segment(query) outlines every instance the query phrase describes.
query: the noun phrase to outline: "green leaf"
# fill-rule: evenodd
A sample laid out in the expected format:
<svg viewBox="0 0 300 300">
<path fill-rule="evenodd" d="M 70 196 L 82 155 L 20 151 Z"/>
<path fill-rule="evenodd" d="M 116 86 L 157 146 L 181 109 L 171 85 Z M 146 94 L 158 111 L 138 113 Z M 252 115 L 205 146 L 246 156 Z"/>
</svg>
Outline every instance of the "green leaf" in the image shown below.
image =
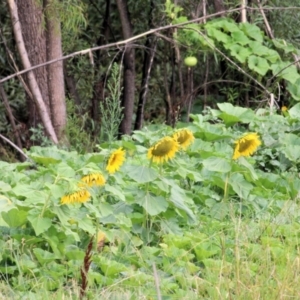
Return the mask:
<svg viewBox="0 0 300 300">
<path fill-rule="evenodd" d="M 158 176 L 157 172 L 155 170 L 145 166 L 141 166 L 133 165 L 129 166 L 128 164 L 125 171 L 130 178 L 139 183 L 145 183 L 150 182 L 156 179 Z"/>
<path fill-rule="evenodd" d="M 294 84 L 293 84 L 289 82 L 287 86 L 287 89 L 290 93 L 293 99 L 300 101 L 300 78 L 298 78 Z M 294 118 L 296 110 L 292 108 L 288 111 L 290 116 L 293 118 Z M 300 118 L 300 115 L 298 115 L 298 119 Z M 291 110 L 293 110 L 292 112 L 291 114 Z M 296 113 L 298 114 L 298 112 Z"/>
<path fill-rule="evenodd" d="M 254 167 L 243 157 L 240 157 L 238 163 L 248 169 L 253 179 L 254 180 L 258 180 L 258 176 L 256 172 L 255 171 Z"/>
<path fill-rule="evenodd" d="M 126 200 L 124 194 L 123 195 L 122 191 L 115 187 L 111 186 L 107 184 L 105 186 L 105 190 L 115 196 L 122 201 L 125 201 Z"/>
<path fill-rule="evenodd" d="M 118 275 L 118 274 L 127 270 L 127 268 L 125 265 L 112 260 L 106 259 L 101 259 L 101 261 L 97 262 L 96 260 L 96 263 L 100 268 L 106 277 L 114 277 Z"/>
<path fill-rule="evenodd" d="M 217 29 L 210 27 L 208 27 L 207 30 L 207 34 L 212 38 L 216 40 L 225 44 L 227 44 L 231 42 L 231 37 L 228 35 Z"/>
<path fill-rule="evenodd" d="M 184 190 L 177 186 L 172 186 L 171 189 L 170 201 L 178 208 L 181 209 L 187 213 L 190 217 L 190 218 L 195 219 L 195 217 L 192 211 L 185 203 L 186 194 L 185 194 Z"/>
<path fill-rule="evenodd" d="M 19 184 L 13 188 L 12 191 L 16 196 L 28 198 L 26 200 L 27 203 L 34 204 L 44 204 L 46 198 L 47 199 L 49 195 L 50 194 L 42 190 L 38 190 L 35 186 L 32 186 L 28 184 Z"/>
<path fill-rule="evenodd" d="M 248 48 L 243 47 L 237 44 L 235 44 L 229 47 L 229 48 L 231 55 L 237 59 L 240 63 L 245 63 L 247 58 L 250 56 L 251 52 Z"/>
<path fill-rule="evenodd" d="M 291 65 L 291 63 L 289 62 L 281 62 L 271 65 L 271 68 L 274 76 L 281 78 L 282 78 L 293 84 L 295 84 L 299 80 L 300 76 L 295 65 Z"/>
<path fill-rule="evenodd" d="M 67 163 L 63 162 L 62 162 L 60 163 L 56 166 L 56 168 L 57 174 L 61 176 L 62 177 L 75 177 L 76 173 L 75 172 Z"/>
<path fill-rule="evenodd" d="M 194 133 L 195 137 L 199 138 L 205 141 L 211 141 L 222 140 L 227 138 L 231 138 L 232 136 L 228 134 L 225 133 L 227 133 L 223 125 L 217 126 L 218 125 L 213 125 L 206 123 L 201 126 L 197 132 Z"/>
<path fill-rule="evenodd" d="M 249 37 L 259 42 L 263 42 L 263 33 L 258 26 L 254 25 L 255 24 L 245 23 L 240 23 L 239 26 L 242 31 Z"/>
<path fill-rule="evenodd" d="M 282 39 L 274 38 L 276 39 L 272 39 L 272 41 L 275 47 L 284 51 L 285 54 L 292 53 L 290 52 L 297 53 L 297 49 L 290 43 L 287 43 L 286 40 Z"/>
<path fill-rule="evenodd" d="M 292 107 L 288 110 L 288 112 L 291 118 L 296 119 L 298 119 L 299 121 L 300 117 L 300 103 L 298 103 Z M 299 86 L 300 88 L 300 83 Z M 299 92 L 300 93 L 300 89 Z M 298 95 L 300 96 L 300 94 Z"/>
<path fill-rule="evenodd" d="M 243 46 L 250 43 L 251 42 L 248 38 L 244 33 L 245 32 L 238 30 L 240 31 L 236 31 L 231 34 L 232 37 L 235 42 Z M 246 49 L 248 48 L 243 48 Z"/>
<path fill-rule="evenodd" d="M 270 67 L 266 59 L 264 58 L 259 57 L 254 55 L 251 55 L 248 59 L 248 66 L 250 69 L 263 76 L 267 73 L 270 68 Z"/>
<path fill-rule="evenodd" d="M 53 261 L 57 258 L 55 254 L 52 253 L 45 250 L 43 250 L 39 248 L 35 248 L 32 250 L 40 264 L 44 265 L 45 264 Z"/>
<path fill-rule="evenodd" d="M 136 203 L 142 206 L 146 211 L 149 215 L 154 216 L 166 211 L 168 207 L 168 203 L 163 196 L 154 196 L 149 193 L 147 193 L 143 196 L 145 197 L 138 198 L 136 201 Z"/>
<path fill-rule="evenodd" d="M 52 224 L 52 223 L 51 219 L 43 217 L 38 216 L 40 215 L 33 214 L 32 215 L 28 215 L 28 219 L 32 226 L 37 236 L 46 231 L 47 231 Z"/>
<path fill-rule="evenodd" d="M 248 196 L 253 187 L 249 182 L 247 182 L 243 176 L 243 175 L 237 173 L 231 174 L 228 183 L 229 181 L 229 183 L 233 189 L 241 199 L 246 199 Z"/>
<path fill-rule="evenodd" d="M 238 122 L 246 123 L 250 123 L 253 119 L 254 115 L 253 111 L 249 109 L 236 106 L 234 106 L 230 103 L 219 103 L 217 104 L 222 113 L 217 116 L 222 119 L 223 119 L 226 125 L 229 126 L 233 125 Z"/>
<path fill-rule="evenodd" d="M 10 227 L 19 227 L 23 225 L 27 222 L 27 212 L 16 209 L 13 209 L 7 212 L 2 212 L 1 214 L 3 219 L 9 226 Z"/>
<path fill-rule="evenodd" d="M 294 162 L 299 162 L 300 154 L 300 146 L 298 145 L 290 145 L 285 148 L 282 149 L 282 151 L 288 159 L 289 159 Z"/>
<path fill-rule="evenodd" d="M 263 45 L 262 44 L 262 43 L 256 41 L 252 41 L 249 45 L 253 53 L 254 54 L 258 56 L 264 56 L 268 53 L 269 49 L 269 48 Z"/>
<path fill-rule="evenodd" d="M 226 159 L 218 157 L 209 157 L 209 158 L 202 161 L 203 165 L 207 170 L 212 171 L 218 172 L 225 173 L 229 172 L 231 169 L 231 165 Z"/>
<path fill-rule="evenodd" d="M 0 191 L 3 192 L 7 192 L 11 190 L 11 186 L 8 184 L 2 181 L 0 181 Z"/>
</svg>

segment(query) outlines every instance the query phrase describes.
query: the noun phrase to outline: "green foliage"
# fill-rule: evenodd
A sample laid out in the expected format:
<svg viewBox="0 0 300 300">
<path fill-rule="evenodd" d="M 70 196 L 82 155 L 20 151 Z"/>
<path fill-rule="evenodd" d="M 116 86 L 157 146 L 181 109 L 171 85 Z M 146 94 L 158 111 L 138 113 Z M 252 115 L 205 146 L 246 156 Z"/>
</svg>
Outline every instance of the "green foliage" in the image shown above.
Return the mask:
<svg viewBox="0 0 300 300">
<path fill-rule="evenodd" d="M 107 88 L 109 96 L 105 98 L 104 102 L 100 102 L 101 120 L 101 140 L 111 142 L 117 138 L 118 130 L 120 124 L 122 120 L 122 108 L 120 104 L 121 90 L 122 92 L 121 83 L 121 73 L 120 66 L 116 63 L 112 64 L 111 76 L 107 83 Z"/>
<path fill-rule="evenodd" d="M 89 133 L 87 129 L 90 122 L 89 117 L 87 113 L 81 114 L 77 113 L 73 100 L 66 99 L 67 103 L 67 113 L 68 119 L 66 129 L 66 134 L 72 150 L 74 149 L 80 153 L 84 153 L 92 150 L 95 146 L 95 142 L 91 133 Z"/>
<path fill-rule="evenodd" d="M 227 18 L 217 18 L 206 22 L 205 24 L 192 24 L 184 25 L 184 29 L 179 29 L 175 37 L 181 45 L 188 46 L 187 55 L 197 55 L 208 52 L 215 53 L 222 53 L 221 59 L 227 58 L 234 69 L 238 67 L 244 71 L 244 74 L 254 77 L 256 81 L 261 83 L 272 93 L 277 94 L 278 90 L 278 82 L 283 80 L 286 81 L 288 91 L 294 101 L 299 101 L 300 97 L 298 86 L 299 86 L 300 75 L 296 67 L 292 54 L 299 55 L 299 51 L 295 46 L 280 39 L 268 39 L 257 25 L 248 23 L 237 23 L 231 19 Z M 176 7 L 176 13 L 173 13 L 173 24 L 179 24 L 187 21 L 187 17 L 177 16 L 182 10 Z M 169 17 L 171 13 L 175 8 L 167 0 L 166 5 L 166 10 Z"/>
<path fill-rule="evenodd" d="M 291 276 L 292 268 L 297 275 L 300 271 L 295 263 L 299 252 L 299 224 L 300 210 L 298 202 L 300 183 L 298 176 L 300 140 L 298 136 L 300 115 L 299 105 L 292 107 L 285 116 L 263 109 L 254 111 L 225 103 L 219 105 L 219 110 L 210 110 L 207 115 L 192 115 L 193 123 L 188 126 L 195 136 L 195 141 L 187 150 L 178 152 L 173 160 L 160 166 L 149 162 L 147 158 L 147 148 L 163 136 L 172 135 L 173 129 L 163 126 L 150 126 L 120 141 L 101 145 L 101 152 L 81 154 L 75 151 L 70 152 L 53 147 L 34 147 L 27 153 L 33 162 L 17 163 L 12 164 L 1 162 L 0 193 L 0 250 L 0 269 L 3 278 L 16 293 L 26 295 L 30 293 L 37 295 L 42 288 L 49 293 L 77 293 L 80 281 L 80 269 L 89 239 L 100 230 L 106 234 L 108 243 L 100 254 L 96 254 L 96 245 L 92 259 L 93 263 L 88 274 L 89 292 L 98 295 L 108 289 L 111 297 L 125 291 L 138 300 L 141 295 L 154 298 L 157 293 L 153 285 L 153 262 L 159 271 L 160 289 L 163 296 L 183 298 L 188 294 L 193 299 L 203 298 L 213 299 L 228 292 L 228 286 L 237 299 L 243 299 L 247 293 L 251 299 L 258 288 L 261 296 L 269 295 L 270 291 L 292 296 L 297 294 L 299 275 Z M 98 187 L 90 187 L 91 200 L 82 204 L 61 205 L 60 200 L 64 195 L 72 192 L 82 176 L 100 171 L 106 177 L 106 185 Z M 234 141 L 247 131 L 258 132 L 263 143 L 253 157 L 232 160 Z M 119 172 L 109 175 L 104 171 L 111 146 L 127 149 L 127 159 Z M 275 271 L 277 281 L 266 281 Z M 70 278 L 74 283 L 70 288 Z M 10 293 L 2 289 L 6 296 Z"/>
</svg>

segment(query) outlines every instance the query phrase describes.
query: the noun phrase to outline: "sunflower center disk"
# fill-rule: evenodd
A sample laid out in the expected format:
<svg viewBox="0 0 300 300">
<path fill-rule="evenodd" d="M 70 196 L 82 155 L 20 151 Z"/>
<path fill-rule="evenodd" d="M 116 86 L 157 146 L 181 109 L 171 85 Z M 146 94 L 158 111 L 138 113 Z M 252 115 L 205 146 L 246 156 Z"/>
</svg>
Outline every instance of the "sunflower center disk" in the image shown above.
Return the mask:
<svg viewBox="0 0 300 300">
<path fill-rule="evenodd" d="M 153 148 L 152 155 L 159 157 L 159 156 L 163 156 L 169 154 L 170 151 L 172 151 L 174 145 L 173 141 L 163 141 L 163 142 L 156 146 L 154 150 Z"/>
<path fill-rule="evenodd" d="M 244 141 L 240 141 L 239 144 L 239 152 L 243 152 L 247 150 L 251 147 L 252 143 L 252 141 L 250 140 L 242 140 Z"/>
</svg>

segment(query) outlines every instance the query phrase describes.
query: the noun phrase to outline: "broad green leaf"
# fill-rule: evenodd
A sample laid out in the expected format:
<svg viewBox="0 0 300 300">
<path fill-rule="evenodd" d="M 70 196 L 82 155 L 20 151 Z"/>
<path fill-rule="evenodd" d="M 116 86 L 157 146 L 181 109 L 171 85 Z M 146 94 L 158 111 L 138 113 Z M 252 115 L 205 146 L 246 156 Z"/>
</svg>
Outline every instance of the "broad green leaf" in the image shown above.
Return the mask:
<svg viewBox="0 0 300 300">
<path fill-rule="evenodd" d="M 3 195 L 0 195 L 0 211 L 3 212 L 9 211 L 13 208 L 16 206 L 11 202 L 11 200 Z"/>
<path fill-rule="evenodd" d="M 28 215 L 28 219 L 32 226 L 37 236 L 46 231 L 47 231 L 52 224 L 52 223 L 51 219 L 44 217 L 40 217 L 39 215 L 31 214 L 33 215 Z"/>
<path fill-rule="evenodd" d="M 268 53 L 269 49 L 269 48 L 263 45 L 259 42 L 255 41 L 252 41 L 249 45 L 253 53 L 254 54 L 258 56 L 264 56 Z"/>
<path fill-rule="evenodd" d="M 255 171 L 254 167 L 243 157 L 240 157 L 238 163 L 248 169 L 253 179 L 254 180 L 258 180 L 258 176 L 256 172 Z"/>
<path fill-rule="evenodd" d="M 136 203 L 142 206 L 148 214 L 152 216 L 160 214 L 161 212 L 165 212 L 166 211 L 168 207 L 168 203 L 163 196 L 156 196 L 149 194 L 151 193 L 146 193 L 143 197 L 136 199 Z"/>
<path fill-rule="evenodd" d="M 251 39 L 250 41 L 246 35 L 245 35 L 243 31 L 239 30 L 240 31 L 236 31 L 231 34 L 232 37 L 235 42 L 243 46 L 250 43 L 251 41 Z M 245 49 L 247 49 L 246 47 Z"/>
<path fill-rule="evenodd" d="M 47 166 L 51 164 L 56 164 L 60 162 L 61 160 L 50 157 L 46 157 L 40 156 L 34 154 L 30 154 L 29 156 L 32 160 L 38 164 L 40 164 L 46 166 Z"/>
<path fill-rule="evenodd" d="M 300 137 L 298 135 L 290 133 L 286 133 L 284 136 L 283 141 L 282 139 L 282 144 L 283 144 L 287 146 L 296 146 L 294 145 L 300 146 Z"/>
<path fill-rule="evenodd" d="M 270 65 L 274 76 L 281 78 L 282 78 L 293 84 L 294 84 L 299 80 L 300 76 L 295 65 L 294 65 L 289 62 L 279 62 L 275 64 Z"/>
<path fill-rule="evenodd" d="M 104 188 L 105 188 L 105 190 L 115 196 L 119 199 L 123 201 L 125 201 L 126 200 L 123 192 L 116 187 L 111 186 L 107 184 L 106 184 Z"/>
<path fill-rule="evenodd" d="M 254 55 L 251 55 L 248 59 L 248 66 L 250 69 L 263 76 L 267 73 L 270 68 L 270 67 L 266 59 L 264 58 L 259 57 Z"/>
<path fill-rule="evenodd" d="M 67 163 L 63 162 L 62 162 L 60 163 L 56 166 L 56 168 L 57 174 L 61 176 L 62 177 L 75 177 L 76 173 L 75 172 Z"/>
<path fill-rule="evenodd" d="M 127 270 L 127 267 L 123 264 L 117 262 L 113 260 L 105 259 L 101 259 L 101 261 L 95 261 L 95 262 L 100 268 L 106 277 L 113 277 L 117 276 L 120 272 L 123 272 Z"/>
<path fill-rule="evenodd" d="M 177 186 L 172 186 L 171 189 L 170 201 L 178 208 L 181 209 L 187 213 L 190 218 L 194 219 L 195 217 L 191 209 L 186 205 L 185 201 L 186 195 L 184 191 L 184 190 Z"/>
<path fill-rule="evenodd" d="M 298 145 L 289 145 L 282 149 L 283 154 L 284 153 L 287 158 L 294 162 L 299 162 L 300 154 L 300 146 Z"/>
<path fill-rule="evenodd" d="M 290 93 L 293 99 L 300 101 L 300 78 L 298 78 L 294 84 L 293 84 L 289 82 L 287 88 L 287 89 Z M 293 109 L 293 108 L 289 110 L 289 115 L 293 118 L 295 118 L 296 109 Z M 299 119 L 300 115 L 299 114 L 297 118 Z M 291 115 L 291 111 L 292 109 L 292 113 Z M 294 108 L 296 106 L 295 104 Z"/>
<path fill-rule="evenodd" d="M 143 183 L 150 182 L 156 179 L 158 176 L 157 172 L 155 170 L 145 166 L 131 165 L 129 167 L 129 165 L 126 167 L 126 171 L 125 171 L 129 177 L 139 183 Z"/>
<path fill-rule="evenodd" d="M 231 56 L 235 57 L 240 63 L 245 63 L 247 58 L 250 56 L 251 52 L 248 48 L 243 47 L 237 44 L 235 44 L 229 47 L 229 48 L 231 55 Z"/>
<path fill-rule="evenodd" d="M 13 188 L 12 191 L 16 196 L 21 197 L 25 197 L 26 199 L 26 203 L 33 204 L 44 204 L 44 203 L 49 196 L 49 192 L 50 191 L 46 192 L 42 190 L 39 190 L 35 187 L 28 184 L 19 184 Z"/>
<path fill-rule="evenodd" d="M 44 265 L 45 264 L 53 261 L 57 258 L 55 254 L 52 253 L 45 250 L 43 250 L 39 248 L 35 248 L 32 250 L 40 264 Z"/>
<path fill-rule="evenodd" d="M 0 181 L 0 191 L 3 192 L 7 192 L 11 190 L 11 186 L 8 184 L 2 181 Z"/>
<path fill-rule="evenodd" d="M 7 212 L 2 212 L 1 214 L 3 219 L 9 226 L 10 227 L 19 227 L 23 225 L 27 222 L 27 212 L 16 209 L 13 209 Z"/>
<path fill-rule="evenodd" d="M 209 157 L 209 158 L 202 161 L 203 165 L 207 170 L 212 171 L 218 172 L 225 173 L 229 172 L 231 169 L 231 165 L 226 159 L 218 157 Z"/>
<path fill-rule="evenodd" d="M 291 43 L 287 43 L 286 40 L 282 39 L 274 38 L 276 39 L 272 39 L 272 41 L 275 47 L 284 51 L 286 55 L 287 54 L 293 52 L 293 53 L 297 53 L 297 49 Z"/>
<path fill-rule="evenodd" d="M 259 42 L 263 42 L 263 33 L 259 27 L 253 24 L 247 23 L 240 23 L 239 26 L 242 31 L 249 37 Z"/>
<path fill-rule="evenodd" d="M 243 175 L 237 173 L 231 174 L 228 183 L 229 181 L 229 183 L 233 189 L 241 199 L 247 199 L 248 196 L 253 187 L 249 182 L 247 182 L 243 176 Z"/>
<path fill-rule="evenodd" d="M 198 131 L 194 133 L 195 137 L 199 138 L 205 141 L 211 141 L 222 140 L 227 138 L 231 138 L 232 136 L 229 134 L 228 133 L 224 127 L 225 126 L 210 125 L 212 124 L 205 123 Z"/>
<path fill-rule="evenodd" d="M 231 37 L 228 35 L 217 29 L 211 27 L 207 27 L 207 34 L 212 38 L 216 40 L 225 44 L 227 44 L 231 42 Z"/>
<path fill-rule="evenodd" d="M 234 106 L 230 103 L 219 103 L 217 104 L 222 113 L 217 116 L 222 119 L 223 119 L 226 125 L 229 126 L 233 125 L 238 122 L 247 123 L 251 122 L 254 118 L 254 114 L 252 110 L 246 108 L 235 106 Z"/>
<path fill-rule="evenodd" d="M 298 103 L 292 107 L 288 110 L 288 112 L 291 118 L 300 120 L 300 103 Z M 299 90 L 299 98 L 300 96 L 300 88 Z M 300 81 L 299 83 L 299 88 L 300 86 Z M 300 101 L 300 98 L 299 99 Z"/>
</svg>

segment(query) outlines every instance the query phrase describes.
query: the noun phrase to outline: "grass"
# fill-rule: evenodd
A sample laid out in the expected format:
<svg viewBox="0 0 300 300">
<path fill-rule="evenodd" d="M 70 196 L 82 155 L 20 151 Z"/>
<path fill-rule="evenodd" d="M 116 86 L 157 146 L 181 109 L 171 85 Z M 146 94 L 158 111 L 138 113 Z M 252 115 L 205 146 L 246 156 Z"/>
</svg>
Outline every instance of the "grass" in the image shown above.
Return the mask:
<svg viewBox="0 0 300 300">
<path fill-rule="evenodd" d="M 134 256 L 139 262 L 141 268 L 135 269 L 134 264 L 125 271 L 112 276 L 112 280 L 105 282 L 98 281 L 97 285 L 90 282 L 94 274 L 102 272 L 96 267 L 97 263 L 93 263 L 89 279 L 90 283 L 87 292 L 87 299 L 159 299 L 152 264 L 155 260 L 157 271 L 156 278 L 159 284 L 159 291 L 162 299 L 239 299 L 243 300 L 266 299 L 300 299 L 299 285 L 300 279 L 300 261 L 299 238 L 300 230 L 288 209 L 283 209 L 278 215 L 268 219 L 255 220 L 248 218 L 232 217 L 223 221 L 200 220 L 198 228 L 187 228 L 183 238 L 173 239 L 169 234 L 161 245 L 138 247 L 124 248 L 122 253 L 118 248 L 118 256 L 114 255 L 114 246 L 106 245 L 102 254 L 94 254 L 94 256 L 100 255 L 105 260 L 115 263 L 124 263 Z M 21 292 L 2 281 L 0 285 L 0 299 L 79 299 L 80 288 L 76 280 L 68 279 L 68 286 L 60 286 L 57 290 L 51 291 L 44 289 L 37 278 L 34 288 L 30 291 Z M 197 232 L 207 234 L 207 239 L 197 236 Z M 152 262 L 150 254 L 153 250 Z M 158 255 L 153 254 L 158 249 Z"/>
</svg>

